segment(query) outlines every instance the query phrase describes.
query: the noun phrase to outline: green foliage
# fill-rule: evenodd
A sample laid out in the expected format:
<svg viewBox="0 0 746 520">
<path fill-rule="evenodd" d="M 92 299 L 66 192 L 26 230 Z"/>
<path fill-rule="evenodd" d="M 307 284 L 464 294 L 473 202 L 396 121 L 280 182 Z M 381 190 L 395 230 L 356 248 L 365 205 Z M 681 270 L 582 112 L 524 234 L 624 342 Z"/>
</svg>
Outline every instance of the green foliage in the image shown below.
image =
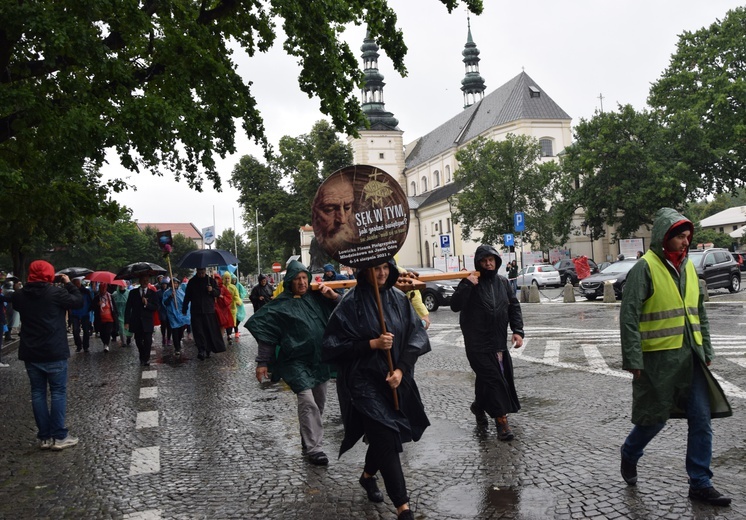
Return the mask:
<svg viewBox="0 0 746 520">
<path fill-rule="evenodd" d="M 238 270 L 241 275 L 249 273 L 255 272 L 256 268 L 256 253 L 254 249 L 253 256 L 249 245 L 242 235 L 236 235 L 232 228 L 228 228 L 216 238 L 215 244 L 215 248 L 230 251 L 239 259 Z"/>
<path fill-rule="evenodd" d="M 217 0 L 209 2 L 178 0 L 104 2 L 100 0 L 41 0 L 32 2 L 2 2 L 0 14 L 0 171 L 12 171 L 20 167 L 19 156 L 32 163 L 36 171 L 60 172 L 89 161 L 95 168 L 102 164 L 106 148 L 114 147 L 124 167 L 136 172 L 143 168 L 160 175 L 162 167 L 199 190 L 205 177 L 217 187 L 221 185 L 214 158 L 235 152 L 235 121 L 240 121 L 248 136 L 267 147 L 261 114 L 250 89 L 251 80 L 240 77 L 234 57 L 236 47 L 251 57 L 274 46 L 279 21 L 286 36 L 283 49 L 296 58 L 301 69 L 298 81 L 301 91 L 319 99 L 320 109 L 338 129 L 353 135 L 365 119 L 356 96 L 363 76 L 356 56 L 340 37 L 346 24 L 365 24 L 401 74 L 406 72 L 403 62 L 406 49 L 401 31 L 396 28 L 396 16 L 385 0 L 331 0 L 317 3 L 304 0 Z M 482 11 L 482 0 L 467 0 L 463 3 L 476 14 Z M 459 4 L 454 0 L 440 0 L 450 11 Z"/>
<path fill-rule="evenodd" d="M 515 212 L 524 211 L 526 219 L 526 229 L 524 238 L 544 247 L 549 247 L 556 244 L 552 231 L 551 213 L 547 209 L 547 201 L 551 200 L 557 169 L 556 162 L 539 163 L 541 148 L 537 140 L 529 136 L 508 134 L 504 142 L 479 138 L 455 154 L 460 166 L 454 174 L 455 181 L 463 187 L 455 202 L 454 219 L 461 224 L 463 238 L 468 240 L 477 229 L 483 234 L 475 240 L 487 243 L 502 243 L 504 233 L 513 233 L 513 217 Z"/>
<path fill-rule="evenodd" d="M 596 237 L 604 236 L 604 224 L 616 226 L 616 238 L 626 238 L 634 234 L 641 225 L 651 224 L 655 211 L 664 206 L 680 209 L 699 192 L 699 180 L 671 144 L 675 139 L 689 141 L 687 136 L 663 125 L 655 112 L 636 112 L 631 105 L 620 106 L 618 112 L 597 113 L 589 120 L 581 120 L 575 130 L 575 142 L 566 148 L 562 166 L 564 179 L 561 188 L 561 201 L 555 207 L 555 233 L 566 238 L 571 232 L 571 217 L 577 208 L 584 208 L 586 221 Z"/>
<path fill-rule="evenodd" d="M 718 20 L 709 27 L 695 32 L 684 32 L 680 37 L 676 51 L 663 75 L 651 88 L 649 100 L 650 105 L 660 110 L 667 125 L 700 129 L 697 140 L 671 141 L 686 156 L 689 167 L 701 175 L 703 187 L 707 193 L 733 190 L 746 182 L 746 8 L 740 7 L 728 12 L 722 21 Z"/>
<path fill-rule="evenodd" d="M 739 241 L 731 237 L 727 234 L 714 231 L 710 229 L 704 230 L 695 230 L 694 237 L 695 244 L 703 244 L 710 243 L 714 244 L 714 247 L 725 248 L 730 248 L 733 243 Z"/>
<path fill-rule="evenodd" d="M 238 202 L 244 211 L 248 240 L 253 244 L 256 240 L 256 220 L 258 211 L 259 231 L 259 248 L 262 256 L 269 255 L 271 262 L 283 260 L 300 250 L 299 227 L 311 223 L 311 206 L 318 187 L 329 174 L 352 163 L 352 152 L 349 145 L 342 142 L 328 122 L 320 121 L 315 123 L 310 133 L 296 137 L 284 136 L 280 141 L 279 154 L 271 157 L 266 165 L 253 157 L 243 156 L 234 168 L 230 183 L 240 191 Z M 262 260 L 262 268 L 266 269 L 268 265 Z M 256 257 L 256 246 L 254 245 L 254 260 Z"/>
</svg>

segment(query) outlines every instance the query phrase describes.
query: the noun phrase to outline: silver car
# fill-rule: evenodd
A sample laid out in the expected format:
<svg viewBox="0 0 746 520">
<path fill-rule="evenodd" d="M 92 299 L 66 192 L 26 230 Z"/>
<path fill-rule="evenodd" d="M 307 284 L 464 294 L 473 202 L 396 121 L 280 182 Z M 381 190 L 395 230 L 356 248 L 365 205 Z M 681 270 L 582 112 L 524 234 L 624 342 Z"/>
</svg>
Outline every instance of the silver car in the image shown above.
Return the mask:
<svg viewBox="0 0 746 520">
<path fill-rule="evenodd" d="M 547 264 L 538 264 L 525 267 L 521 269 L 517 277 L 517 284 L 519 287 L 524 286 L 536 285 L 541 287 L 552 286 L 560 287 L 562 285 L 560 273 L 554 266 Z"/>
</svg>

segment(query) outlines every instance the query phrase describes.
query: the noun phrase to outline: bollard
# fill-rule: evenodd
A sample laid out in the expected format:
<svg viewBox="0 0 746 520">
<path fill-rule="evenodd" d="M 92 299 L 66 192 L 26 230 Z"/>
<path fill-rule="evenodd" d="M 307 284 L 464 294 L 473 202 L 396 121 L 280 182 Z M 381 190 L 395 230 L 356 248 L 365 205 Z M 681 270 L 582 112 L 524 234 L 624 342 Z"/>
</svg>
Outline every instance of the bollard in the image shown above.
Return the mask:
<svg viewBox="0 0 746 520">
<path fill-rule="evenodd" d="M 538 285 L 534 284 L 531 284 L 529 295 L 529 303 L 540 303 L 540 297 Z"/>
<path fill-rule="evenodd" d="M 529 291 L 528 291 L 526 286 L 521 286 L 520 289 L 520 303 L 528 303 L 529 299 L 528 294 L 529 296 Z"/>
<path fill-rule="evenodd" d="M 604 282 L 603 299 L 603 303 L 616 303 L 616 295 L 612 283 L 608 281 Z"/>
<path fill-rule="evenodd" d="M 700 292 L 703 296 L 703 300 L 704 302 L 708 302 L 709 300 L 709 296 L 706 281 L 703 279 L 699 279 L 699 284 Z"/>
<path fill-rule="evenodd" d="M 576 302 L 573 285 L 568 281 L 565 285 L 563 291 L 563 299 L 564 303 L 572 303 Z"/>
</svg>

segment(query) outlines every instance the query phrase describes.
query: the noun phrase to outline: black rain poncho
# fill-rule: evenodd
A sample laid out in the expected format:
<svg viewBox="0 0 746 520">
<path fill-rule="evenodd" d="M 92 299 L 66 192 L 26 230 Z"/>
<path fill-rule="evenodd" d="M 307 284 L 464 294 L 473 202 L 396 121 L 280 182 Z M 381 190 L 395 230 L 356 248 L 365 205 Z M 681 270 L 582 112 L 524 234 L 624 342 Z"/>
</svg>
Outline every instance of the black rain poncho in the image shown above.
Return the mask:
<svg viewBox="0 0 746 520">
<path fill-rule="evenodd" d="M 321 361 L 321 342 L 325 326 L 335 305 L 333 301 L 326 298 L 318 291 L 309 291 L 300 297 L 295 297 L 290 289 L 292 280 L 301 272 L 306 272 L 311 283 L 310 274 L 300 262 L 293 261 L 288 264 L 284 285 L 284 290 L 279 296 L 263 306 L 249 318 L 246 326 L 257 341 L 278 347 L 276 360 L 269 365 L 273 380 L 283 379 L 296 394 L 304 390 L 311 389 L 331 378 L 331 366 Z"/>
<path fill-rule="evenodd" d="M 392 390 L 386 381 L 388 366 L 385 350 L 371 350 L 369 341 L 382 335 L 374 293 L 375 288 L 369 284 L 367 269 L 359 274 L 357 285 L 346 294 L 330 318 L 323 340 L 323 355 L 325 360 L 336 364 L 338 369 L 337 389 L 345 434 L 340 450 L 340 455 L 352 447 L 364 434 L 362 416 L 366 416 L 399 433 L 401 452 L 401 443 L 419 439 L 429 424 L 413 375 L 417 358 L 431 350 L 428 336 L 419 318 L 404 293 L 394 287 L 398 277 L 398 271 L 394 263 L 390 261 L 390 272 L 385 287 L 381 289 L 381 299 L 387 330 L 395 336 L 391 352 L 394 367 L 403 370 L 401 385 L 397 388 L 400 411 L 394 409 Z"/>
</svg>

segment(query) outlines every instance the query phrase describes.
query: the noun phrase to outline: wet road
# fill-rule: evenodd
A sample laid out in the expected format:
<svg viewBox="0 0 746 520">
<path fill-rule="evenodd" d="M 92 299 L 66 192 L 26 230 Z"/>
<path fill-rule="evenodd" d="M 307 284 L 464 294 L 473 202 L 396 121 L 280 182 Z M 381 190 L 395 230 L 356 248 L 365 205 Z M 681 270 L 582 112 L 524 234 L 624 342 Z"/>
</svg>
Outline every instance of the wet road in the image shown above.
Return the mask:
<svg viewBox="0 0 746 520">
<path fill-rule="evenodd" d="M 200 363 L 191 344 L 186 345 L 187 355 L 177 362 L 156 334 L 155 363 L 145 372 L 138 366 L 135 348 L 115 348 L 106 356 L 95 339 L 90 354 L 72 354 L 69 370 L 68 427 L 82 440 L 79 446 L 58 453 L 37 450 L 26 373 L 13 352 L 4 356 L 12 367 L 0 370 L 0 435 L 5 447 L 0 453 L 0 518 L 253 519 L 396 518 L 388 496 L 383 504 L 370 504 L 357 482 L 365 454 L 361 444 L 325 468 L 312 467 L 301 458 L 294 395 L 282 385 L 259 385 L 254 378 L 255 342 L 246 334 L 226 352 Z M 469 407 L 473 394 L 473 376 L 466 361 L 456 315 L 445 308 L 432 314 L 431 339 L 434 351 L 418 361 L 417 380 L 432 424 L 419 443 L 406 444 L 402 461 L 417 519 L 723 518 L 746 519 L 746 317 L 743 300 L 723 297 L 708 305 L 717 357 L 711 368 L 729 394 L 735 417 L 714 421 L 714 481 L 719 490 L 735 498 L 732 508 L 718 509 L 689 502 L 684 461 L 686 424 L 675 420 L 653 441 L 639 465 L 639 485 L 630 489 L 620 478 L 618 448 L 630 428 L 631 378 L 622 371 L 616 305 L 593 303 L 523 305 L 527 337 L 526 348 L 514 352 L 521 412 L 510 416 L 516 439 L 508 443 L 498 442 L 493 424 L 486 433 L 476 428 Z M 327 454 L 335 455 L 343 433 L 333 384 L 325 416 Z"/>
</svg>

